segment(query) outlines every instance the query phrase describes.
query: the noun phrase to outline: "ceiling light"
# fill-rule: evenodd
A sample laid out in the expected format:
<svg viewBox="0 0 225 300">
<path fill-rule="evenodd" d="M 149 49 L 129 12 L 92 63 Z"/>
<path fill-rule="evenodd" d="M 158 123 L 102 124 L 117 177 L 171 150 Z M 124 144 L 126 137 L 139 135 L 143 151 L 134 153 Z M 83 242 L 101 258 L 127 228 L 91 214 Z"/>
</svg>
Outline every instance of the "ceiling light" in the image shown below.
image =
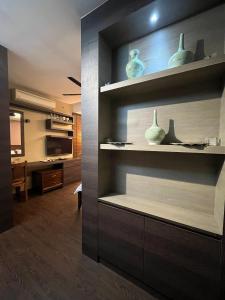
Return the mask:
<svg viewBox="0 0 225 300">
<path fill-rule="evenodd" d="M 154 24 L 158 21 L 159 17 L 158 13 L 154 12 L 155 13 L 151 14 L 149 19 L 151 24 Z"/>
</svg>

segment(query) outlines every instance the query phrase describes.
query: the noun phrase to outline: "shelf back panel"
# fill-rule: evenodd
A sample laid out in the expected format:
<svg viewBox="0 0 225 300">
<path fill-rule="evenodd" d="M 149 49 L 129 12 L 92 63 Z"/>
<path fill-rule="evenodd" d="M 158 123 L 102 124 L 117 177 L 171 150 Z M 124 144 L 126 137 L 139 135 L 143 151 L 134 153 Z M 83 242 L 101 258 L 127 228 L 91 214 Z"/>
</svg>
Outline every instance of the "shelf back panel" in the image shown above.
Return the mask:
<svg viewBox="0 0 225 300">
<path fill-rule="evenodd" d="M 139 198 L 143 198 L 183 208 L 202 212 L 214 215 L 215 201 L 215 191 L 222 167 L 224 158 L 220 157 L 203 157 L 200 155 L 186 154 L 178 154 L 168 153 L 165 155 L 161 153 L 130 153 L 118 152 L 113 154 L 111 168 L 112 183 L 110 192 L 121 194 L 127 194 Z"/>
<path fill-rule="evenodd" d="M 221 90 L 208 84 L 184 88 L 174 91 L 164 91 L 163 94 L 155 96 L 150 94 L 149 101 L 140 102 L 138 98 L 137 101 L 122 100 L 113 102 L 111 100 L 112 106 L 112 136 L 115 140 L 119 140 L 131 142 L 135 145 L 147 145 L 144 134 L 146 130 L 152 125 L 154 108 L 158 111 L 158 125 L 165 130 L 166 136 L 163 142 L 164 144 L 180 142 L 204 142 L 206 138 L 222 136 L 220 126 L 220 117 L 223 118 L 220 114 L 221 106 Z"/>
</svg>

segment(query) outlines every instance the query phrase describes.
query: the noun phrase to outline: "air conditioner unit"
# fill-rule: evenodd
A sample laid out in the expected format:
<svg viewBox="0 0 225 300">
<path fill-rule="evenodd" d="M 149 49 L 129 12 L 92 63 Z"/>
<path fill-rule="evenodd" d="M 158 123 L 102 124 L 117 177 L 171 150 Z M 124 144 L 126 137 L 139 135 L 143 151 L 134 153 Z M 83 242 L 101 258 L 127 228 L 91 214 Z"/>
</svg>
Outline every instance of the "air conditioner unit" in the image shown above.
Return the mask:
<svg viewBox="0 0 225 300">
<path fill-rule="evenodd" d="M 16 104 L 23 104 L 28 106 L 33 107 L 43 108 L 47 110 L 53 110 L 56 108 L 56 104 L 55 101 L 49 99 L 33 94 L 29 92 L 24 91 L 17 89 L 13 89 L 12 92 L 12 101 Z"/>
</svg>

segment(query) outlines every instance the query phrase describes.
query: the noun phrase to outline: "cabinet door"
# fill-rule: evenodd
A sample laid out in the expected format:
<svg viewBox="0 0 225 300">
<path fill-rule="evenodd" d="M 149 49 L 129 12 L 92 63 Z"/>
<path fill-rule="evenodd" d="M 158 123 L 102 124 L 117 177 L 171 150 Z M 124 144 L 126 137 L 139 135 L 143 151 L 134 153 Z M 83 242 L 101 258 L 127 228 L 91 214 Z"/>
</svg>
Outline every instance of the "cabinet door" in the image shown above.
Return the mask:
<svg viewBox="0 0 225 300">
<path fill-rule="evenodd" d="M 144 282 L 158 290 L 162 293 L 173 299 L 181 300 L 215 300 L 219 299 L 220 291 L 221 267 L 221 241 L 216 239 L 192 232 L 181 228 L 148 218 L 145 218 L 145 234 L 144 257 Z"/>
<path fill-rule="evenodd" d="M 65 185 L 70 183 L 77 182 L 81 180 L 81 160 L 79 159 L 75 159 L 77 160 L 66 161 L 64 164 L 64 183 Z"/>
<path fill-rule="evenodd" d="M 51 171 L 42 173 L 42 177 L 43 189 L 47 189 L 61 184 L 63 183 L 63 174 L 62 170 L 53 170 Z"/>
<path fill-rule="evenodd" d="M 118 268 L 139 279 L 143 278 L 143 254 L 144 222 L 144 217 L 113 207 L 99 203 L 99 254 L 100 258 L 112 264 Z"/>
</svg>

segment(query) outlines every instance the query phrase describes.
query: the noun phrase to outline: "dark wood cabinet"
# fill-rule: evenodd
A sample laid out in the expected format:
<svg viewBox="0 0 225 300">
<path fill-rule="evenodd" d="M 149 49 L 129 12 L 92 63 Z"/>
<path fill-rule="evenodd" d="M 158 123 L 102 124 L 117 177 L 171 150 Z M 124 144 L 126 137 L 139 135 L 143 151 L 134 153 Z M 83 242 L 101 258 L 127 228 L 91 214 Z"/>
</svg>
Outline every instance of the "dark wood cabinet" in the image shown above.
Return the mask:
<svg viewBox="0 0 225 300">
<path fill-rule="evenodd" d="M 144 234 L 144 217 L 113 207 L 99 203 L 99 254 L 100 258 L 114 265 L 129 274 L 141 280 L 143 276 L 143 256 Z"/>
<path fill-rule="evenodd" d="M 28 175 L 32 176 L 32 187 L 37 190 L 44 192 L 51 189 L 75 182 L 81 181 L 81 159 L 73 159 L 59 160 L 61 159 L 53 161 L 47 162 L 38 162 L 28 163 Z"/>
<path fill-rule="evenodd" d="M 64 184 L 67 184 L 75 182 L 81 181 L 81 159 L 71 159 L 69 160 L 64 162 Z"/>
<path fill-rule="evenodd" d="M 34 171 L 33 181 L 33 185 L 35 188 L 37 190 L 42 193 L 58 188 L 63 186 L 63 169 L 51 169 L 47 170 L 43 170 L 35 172 Z"/>
<path fill-rule="evenodd" d="M 99 202 L 99 254 L 100 260 L 104 260 L 132 276 L 143 281 L 147 285 L 159 291 L 170 299 L 179 300 L 222 300 L 221 284 L 222 268 L 221 262 L 222 258 L 222 240 L 197 233 L 191 231 L 168 223 L 139 215 L 135 213 Z"/>
<path fill-rule="evenodd" d="M 164 294 L 173 299 L 181 300 L 213 300 L 220 299 L 221 259 L 221 241 L 213 238 L 195 233 L 181 228 L 148 218 L 145 218 L 145 234 L 144 257 L 144 279 L 145 283 L 160 291 Z"/>
</svg>

